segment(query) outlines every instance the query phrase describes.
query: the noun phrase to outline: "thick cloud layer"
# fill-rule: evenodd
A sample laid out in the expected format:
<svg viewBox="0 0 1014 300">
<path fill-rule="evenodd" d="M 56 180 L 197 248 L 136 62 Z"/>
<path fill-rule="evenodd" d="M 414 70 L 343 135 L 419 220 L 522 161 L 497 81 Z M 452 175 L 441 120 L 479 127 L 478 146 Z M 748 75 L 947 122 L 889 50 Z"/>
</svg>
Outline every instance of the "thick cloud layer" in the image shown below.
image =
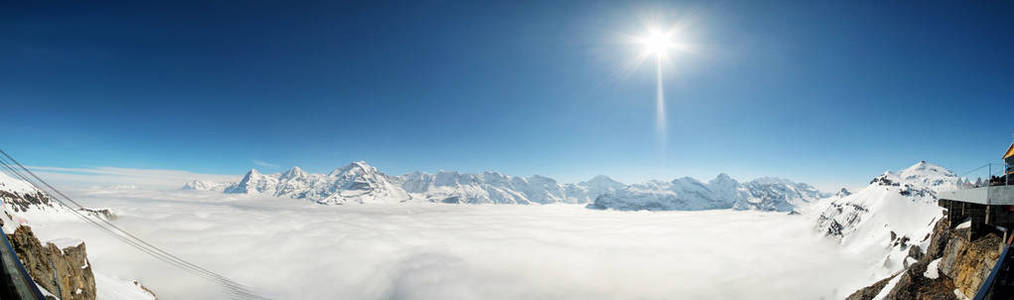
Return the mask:
<svg viewBox="0 0 1014 300">
<path fill-rule="evenodd" d="M 321 206 L 294 199 L 266 198 L 193 191 L 156 192 L 141 190 L 73 191 L 82 202 L 95 207 L 111 207 L 121 217 L 114 222 L 178 255 L 248 285 L 268 297 L 283 299 L 652 299 L 691 298 L 786 299 L 841 298 L 868 281 L 863 260 L 841 252 L 836 244 L 814 233 L 810 217 L 751 211 L 633 212 L 592 210 L 573 205 L 452 205 L 430 204 Z M 99 271 L 126 279 L 139 279 L 164 299 L 218 299 L 218 290 L 208 283 L 140 253 L 73 219 L 32 216 L 33 227 L 44 237 L 72 236 L 86 240 L 92 264 Z"/>
</svg>

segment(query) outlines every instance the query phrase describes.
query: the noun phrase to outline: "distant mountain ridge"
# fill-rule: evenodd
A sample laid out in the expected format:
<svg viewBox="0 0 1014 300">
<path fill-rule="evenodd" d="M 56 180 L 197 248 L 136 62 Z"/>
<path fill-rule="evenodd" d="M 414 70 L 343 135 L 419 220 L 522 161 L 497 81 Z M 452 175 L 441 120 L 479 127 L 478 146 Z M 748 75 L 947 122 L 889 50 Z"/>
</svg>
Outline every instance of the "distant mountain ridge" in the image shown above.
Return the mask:
<svg viewBox="0 0 1014 300">
<path fill-rule="evenodd" d="M 389 176 L 363 161 L 356 161 L 325 174 L 307 172 L 296 166 L 282 173 L 264 174 L 252 169 L 236 183 L 221 183 L 195 180 L 182 187 L 187 190 L 221 191 L 225 193 L 260 194 L 309 200 L 317 203 L 336 205 L 355 203 L 397 203 L 411 201 L 472 204 L 530 204 L 567 203 L 578 204 L 591 203 L 590 208 L 631 210 L 644 209 L 666 209 L 687 210 L 728 208 L 791 211 L 795 206 L 817 200 L 822 194 L 811 186 L 779 178 L 759 178 L 742 184 L 723 173 L 706 185 L 688 177 L 680 178 L 670 182 L 652 181 L 642 184 L 628 185 L 602 175 L 577 183 L 560 183 L 549 177 L 535 175 L 526 177 L 506 175 L 498 172 L 464 173 L 452 171 L 442 171 L 435 173 L 413 172 L 398 176 Z"/>
<path fill-rule="evenodd" d="M 789 212 L 800 206 L 815 202 L 825 195 L 810 185 L 780 178 L 764 177 L 741 183 L 723 173 L 708 182 L 704 183 L 689 177 L 678 178 L 669 182 L 655 181 L 632 185 L 615 193 L 603 194 L 587 207 L 598 209 L 637 210 L 692 210 L 725 209 L 780 211 Z"/>
</svg>

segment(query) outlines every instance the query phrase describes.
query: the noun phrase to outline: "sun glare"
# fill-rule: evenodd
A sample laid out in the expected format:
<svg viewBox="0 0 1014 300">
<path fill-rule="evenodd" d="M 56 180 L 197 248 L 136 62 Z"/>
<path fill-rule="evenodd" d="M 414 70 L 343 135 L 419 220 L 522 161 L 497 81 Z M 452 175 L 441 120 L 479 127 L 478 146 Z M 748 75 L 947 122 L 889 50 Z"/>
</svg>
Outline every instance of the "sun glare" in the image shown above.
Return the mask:
<svg viewBox="0 0 1014 300">
<path fill-rule="evenodd" d="M 672 41 L 672 32 L 666 32 L 656 29 L 651 29 L 643 36 L 637 39 L 638 43 L 642 45 L 643 49 L 647 54 L 652 55 L 665 56 L 674 45 Z"/>
</svg>

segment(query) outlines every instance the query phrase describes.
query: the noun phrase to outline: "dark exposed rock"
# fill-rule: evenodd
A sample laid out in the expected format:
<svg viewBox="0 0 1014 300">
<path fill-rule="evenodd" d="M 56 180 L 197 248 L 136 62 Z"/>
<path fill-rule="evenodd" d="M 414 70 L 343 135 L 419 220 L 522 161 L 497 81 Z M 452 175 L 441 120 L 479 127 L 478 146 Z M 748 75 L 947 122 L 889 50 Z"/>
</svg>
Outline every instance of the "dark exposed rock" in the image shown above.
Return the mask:
<svg viewBox="0 0 1014 300">
<path fill-rule="evenodd" d="M 908 257 L 910 257 L 917 260 L 921 260 L 923 258 L 924 254 L 921 248 L 917 245 L 916 245 L 910 248 L 908 255 Z"/>
<path fill-rule="evenodd" d="M 946 218 L 943 218 L 938 221 L 934 227 L 929 245 L 926 250 L 926 256 L 936 258 L 942 256 L 943 251 L 947 244 L 947 242 L 951 239 L 950 220 Z"/>
<path fill-rule="evenodd" d="M 935 279 L 928 278 L 923 274 L 926 272 L 929 261 L 921 261 L 914 264 L 899 276 L 901 277 L 892 289 L 885 299 L 954 299 L 956 298 L 953 292 L 954 288 L 953 282 L 944 276 L 939 276 Z"/>
<path fill-rule="evenodd" d="M 38 285 L 64 300 L 93 300 L 96 296 L 95 282 L 90 263 L 88 261 L 84 242 L 61 249 L 53 243 L 41 244 L 29 226 L 20 226 L 14 233 L 8 236 L 14 250 L 28 271 L 30 276 L 36 281 Z"/>
<path fill-rule="evenodd" d="M 871 285 L 858 290 L 852 294 L 847 297 L 846 300 L 869 300 L 874 298 L 889 282 L 894 276 L 890 276 L 879 281 Z"/>
<path fill-rule="evenodd" d="M 2 200 L 4 204 L 12 208 L 17 212 L 21 212 L 25 211 L 30 207 L 36 206 L 49 207 L 54 206 L 50 203 L 50 199 L 44 193 L 39 192 L 19 194 L 21 193 L 14 193 L 4 190 L 0 190 L 0 200 Z"/>
<path fill-rule="evenodd" d="M 81 208 L 80 211 L 88 215 L 107 220 L 112 221 L 116 219 L 117 217 L 111 210 L 107 209 L 99 209 L 85 208 Z"/>
<path fill-rule="evenodd" d="M 966 297 L 972 298 L 979 287 L 988 275 L 1000 254 L 1001 238 L 992 233 L 974 240 L 969 240 L 968 229 L 951 230 L 949 219 L 943 218 L 936 222 L 925 253 L 917 246 L 910 248 L 908 256 L 918 261 L 908 266 L 898 275 L 897 282 L 887 294 L 886 299 L 956 299 L 955 289 Z M 852 300 L 871 299 L 879 293 L 894 276 L 890 276 L 855 292 L 846 299 Z M 927 265 L 938 259 L 938 275 L 935 279 L 925 276 Z M 899 242 L 908 238 L 895 236 Z"/>
<path fill-rule="evenodd" d="M 943 251 L 939 265 L 940 272 L 952 279 L 955 286 L 970 298 L 974 296 L 975 292 L 989 274 L 1000 253 L 1001 238 L 993 234 L 989 234 L 973 241 L 969 241 L 962 235 L 953 234 Z"/>
</svg>

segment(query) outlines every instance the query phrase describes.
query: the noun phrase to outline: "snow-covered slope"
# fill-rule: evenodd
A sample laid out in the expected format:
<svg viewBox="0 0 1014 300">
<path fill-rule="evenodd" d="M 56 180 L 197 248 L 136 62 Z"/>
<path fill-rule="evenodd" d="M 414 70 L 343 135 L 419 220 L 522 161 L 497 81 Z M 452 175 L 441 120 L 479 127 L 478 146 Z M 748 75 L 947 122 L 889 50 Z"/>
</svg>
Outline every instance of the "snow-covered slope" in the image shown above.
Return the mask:
<svg viewBox="0 0 1014 300">
<path fill-rule="evenodd" d="M 50 209 L 54 207 L 55 203 L 44 194 L 29 183 L 22 180 L 13 178 L 0 171 L 0 200 L 4 211 L 13 212 L 23 212 L 29 210 Z"/>
<path fill-rule="evenodd" d="M 721 174 L 705 184 L 690 177 L 679 178 L 669 182 L 653 181 L 643 184 L 632 185 L 619 191 L 598 197 L 589 207 L 599 209 L 636 210 L 694 210 L 717 209 L 753 209 L 775 211 L 792 211 L 797 207 L 811 203 L 820 198 L 820 192 L 805 183 L 796 183 L 786 179 L 774 178 L 759 178 L 742 184 L 725 174 Z"/>
<path fill-rule="evenodd" d="M 843 245 L 849 249 L 877 259 L 875 274 L 881 277 L 901 269 L 904 265 L 904 259 L 912 245 L 920 245 L 924 250 L 935 221 L 942 216 L 942 209 L 936 205 L 936 196 L 938 192 L 957 189 L 961 183 L 954 173 L 942 167 L 923 161 L 899 172 L 888 171 L 874 178 L 868 186 L 852 194 L 844 193 L 826 199 L 820 202 L 815 228 L 828 236 L 840 240 Z"/>
</svg>

